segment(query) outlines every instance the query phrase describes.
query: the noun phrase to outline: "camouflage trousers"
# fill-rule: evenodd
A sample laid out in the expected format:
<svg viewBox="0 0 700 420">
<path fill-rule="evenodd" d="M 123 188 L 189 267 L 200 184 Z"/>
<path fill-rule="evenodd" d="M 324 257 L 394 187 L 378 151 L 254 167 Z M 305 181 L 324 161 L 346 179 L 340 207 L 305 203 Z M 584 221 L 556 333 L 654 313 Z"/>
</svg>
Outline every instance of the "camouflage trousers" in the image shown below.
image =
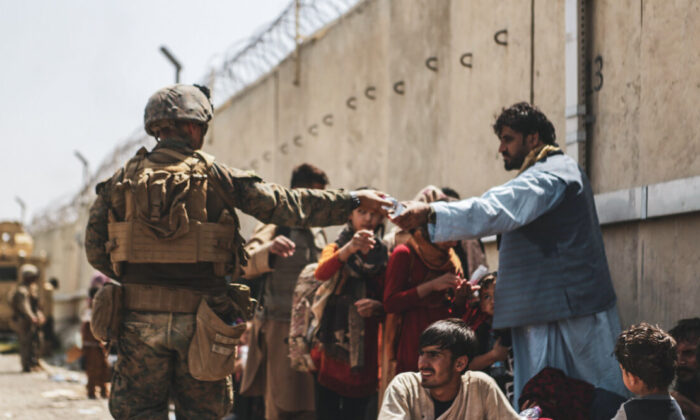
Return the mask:
<svg viewBox="0 0 700 420">
<path fill-rule="evenodd" d="M 21 360 L 22 370 L 26 372 L 34 367 L 39 366 L 38 357 L 41 339 L 38 328 L 32 325 L 28 321 L 22 324 L 24 326 L 17 333 L 20 356 Z"/>
<path fill-rule="evenodd" d="M 174 401 L 177 419 L 218 419 L 231 411 L 233 400 L 233 389 L 230 377 L 220 381 L 207 382 L 194 379 L 189 372 L 187 362 L 188 348 L 195 329 L 195 314 L 126 311 L 122 331 L 117 344 L 118 357 L 112 382 L 112 390 L 109 402 L 110 413 L 117 419 L 168 419 L 168 400 Z"/>
</svg>

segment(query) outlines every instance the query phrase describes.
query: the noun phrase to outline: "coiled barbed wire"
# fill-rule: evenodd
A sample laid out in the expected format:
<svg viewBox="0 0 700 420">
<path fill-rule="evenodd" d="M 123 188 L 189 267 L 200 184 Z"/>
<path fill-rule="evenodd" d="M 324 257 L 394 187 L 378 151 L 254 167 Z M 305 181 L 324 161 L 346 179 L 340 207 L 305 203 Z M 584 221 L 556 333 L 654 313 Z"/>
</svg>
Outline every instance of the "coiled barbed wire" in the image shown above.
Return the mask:
<svg viewBox="0 0 700 420">
<path fill-rule="evenodd" d="M 212 96 L 215 103 L 221 103 L 274 70 L 276 66 L 290 55 L 304 39 L 343 15 L 362 0 L 292 0 L 274 20 L 257 31 L 249 38 L 235 42 L 223 53 L 221 62 L 213 66 L 200 80 L 200 84 L 207 85 L 212 91 Z M 133 133 L 118 143 L 91 174 L 79 191 L 54 200 L 33 215 L 30 225 L 30 231 L 35 232 L 43 231 L 76 221 L 93 199 L 95 185 L 112 174 L 140 147 L 148 145 L 154 140 L 145 134 L 143 127 L 139 126 Z"/>
<path fill-rule="evenodd" d="M 341 16 L 361 0 L 292 0 L 277 18 L 254 34 L 244 43 L 235 43 L 225 53 L 220 65 L 212 69 L 201 82 L 209 85 L 217 98 L 229 98 L 267 74 L 292 53 L 305 36 L 309 36 Z"/>
</svg>

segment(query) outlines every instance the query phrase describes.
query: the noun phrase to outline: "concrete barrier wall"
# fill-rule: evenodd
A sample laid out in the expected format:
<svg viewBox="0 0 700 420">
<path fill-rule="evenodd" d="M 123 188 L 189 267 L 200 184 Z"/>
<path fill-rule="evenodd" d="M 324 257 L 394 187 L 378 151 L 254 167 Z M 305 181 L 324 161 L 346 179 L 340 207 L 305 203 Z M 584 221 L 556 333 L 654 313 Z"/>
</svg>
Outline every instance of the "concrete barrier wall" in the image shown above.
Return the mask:
<svg viewBox="0 0 700 420">
<path fill-rule="evenodd" d="M 565 146 L 565 53 L 564 1 L 534 0 L 534 44 L 531 40 L 531 2 L 519 0 L 486 1 L 448 0 L 367 0 L 336 22 L 305 41 L 298 62 L 289 56 L 274 71 L 218 108 L 204 148 L 217 156 L 218 161 L 244 169 L 253 169 L 267 180 L 287 185 L 292 168 L 303 161 L 315 164 L 328 172 L 332 187 L 374 186 L 406 200 L 427 184 L 452 187 L 465 196 L 478 195 L 515 175 L 504 171 L 491 125 L 500 109 L 517 101 L 533 100 L 553 121 L 561 146 Z M 681 178 L 700 175 L 700 143 L 693 127 L 700 118 L 700 53 L 699 4 L 691 0 L 675 0 L 672 7 L 666 2 L 629 0 L 588 1 L 591 32 L 586 34 L 592 60 L 600 55 L 602 66 L 593 61 L 588 78 L 601 89 L 589 91 L 589 173 L 596 194 Z M 647 320 L 668 328 L 681 317 L 698 316 L 700 258 L 694 240 L 700 230 L 700 214 L 694 213 L 604 226 L 603 231 L 623 324 Z M 60 278 L 65 299 L 85 291 L 92 271 L 76 238 L 83 237 L 87 208 L 76 223 L 36 235 L 37 248 L 46 250 L 52 261 L 49 275 Z M 486 244 L 491 268 L 498 268 L 496 243 Z M 246 215 L 242 219 L 245 234 L 250 234 L 256 222 Z M 534 45 L 534 87 L 530 91 L 530 55 Z M 77 315 L 77 304 L 66 305 L 65 317 Z M 497 38 L 507 46 L 494 42 L 495 33 L 507 30 Z"/>
<path fill-rule="evenodd" d="M 501 107 L 530 98 L 531 2 L 520 1 L 417 0 L 409 2 L 369 0 L 303 45 L 300 55 L 300 85 L 294 84 L 298 64 L 291 57 L 256 85 L 227 102 L 217 111 L 207 149 L 229 165 L 254 169 L 268 180 L 287 184 L 292 167 L 303 162 L 315 163 L 328 173 L 333 187 L 375 186 L 405 200 L 427 184 L 450 185 L 465 196 L 477 195 L 515 175 L 503 170 L 491 124 Z M 589 80 L 597 88 L 599 72 L 604 80 L 600 89 L 589 91 L 589 168 L 595 194 L 700 174 L 699 143 L 691 125 L 700 119 L 700 108 L 694 105 L 700 97 L 700 31 L 694 23 L 700 18 L 698 3 L 687 0 L 669 8 L 664 3 L 630 1 L 588 1 L 591 32 L 587 34 L 592 59 L 601 56 L 602 66 L 591 62 Z M 606 226 L 603 231 L 624 325 L 647 319 L 669 328 L 679 318 L 698 315 L 700 261 L 692 240 L 700 230 L 700 216 L 696 213 Z M 564 2 L 553 0 L 534 1 L 534 102 L 553 120 L 561 146 L 565 143 L 564 51 L 565 47 Z M 486 244 L 492 268 L 497 266 L 496 244 Z M 506 46 L 494 42 L 494 34 L 507 29 Z M 434 56 L 436 71 L 426 68 L 426 59 Z M 393 91 L 396 82 L 403 82 L 403 95 Z M 246 218 L 244 224 L 249 233 L 255 222 Z M 324 124 L 323 117 L 331 114 L 332 125 Z"/>
<path fill-rule="evenodd" d="M 86 305 L 87 293 L 91 278 L 95 271 L 89 264 L 85 255 L 84 240 L 88 208 L 84 203 L 79 209 L 77 217 L 75 221 L 47 230 L 32 233 L 35 241 L 35 250 L 46 252 L 49 257 L 46 276 L 47 279 L 54 277 L 59 280 L 59 288 L 54 294 L 54 313 L 57 331 L 62 331 L 67 327 L 74 324 L 80 317 Z"/>
</svg>

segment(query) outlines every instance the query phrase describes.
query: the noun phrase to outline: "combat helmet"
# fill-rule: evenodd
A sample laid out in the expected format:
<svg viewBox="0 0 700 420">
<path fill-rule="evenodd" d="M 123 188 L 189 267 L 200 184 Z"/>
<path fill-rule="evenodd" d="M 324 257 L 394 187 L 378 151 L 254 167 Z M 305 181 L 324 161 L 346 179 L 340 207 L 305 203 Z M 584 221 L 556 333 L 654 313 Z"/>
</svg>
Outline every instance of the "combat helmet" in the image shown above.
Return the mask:
<svg viewBox="0 0 700 420">
<path fill-rule="evenodd" d="M 158 128 L 176 121 L 187 121 L 201 123 L 206 127 L 213 115 L 213 106 L 209 99 L 209 89 L 195 85 L 176 84 L 159 89 L 149 99 L 144 112 L 145 131 L 152 136 L 157 136 Z"/>
<path fill-rule="evenodd" d="M 19 270 L 20 278 L 22 281 L 26 278 L 33 278 L 37 277 L 39 273 L 38 268 L 38 267 L 32 264 L 26 263 L 21 266 Z"/>
</svg>

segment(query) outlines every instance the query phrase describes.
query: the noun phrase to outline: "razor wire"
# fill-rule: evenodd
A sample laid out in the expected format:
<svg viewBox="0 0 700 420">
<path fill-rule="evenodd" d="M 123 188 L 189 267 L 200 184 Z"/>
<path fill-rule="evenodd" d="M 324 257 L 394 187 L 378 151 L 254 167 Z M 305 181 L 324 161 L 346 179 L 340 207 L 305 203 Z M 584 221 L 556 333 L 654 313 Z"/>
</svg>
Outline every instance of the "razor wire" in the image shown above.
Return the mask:
<svg viewBox="0 0 700 420">
<path fill-rule="evenodd" d="M 222 54 L 220 62 L 211 66 L 209 71 L 200 79 L 200 83 L 210 87 L 214 103 L 221 103 L 257 81 L 275 69 L 275 67 L 295 51 L 304 39 L 343 15 L 362 0 L 292 0 L 272 22 L 264 26 L 248 38 L 234 43 Z M 154 140 L 145 134 L 142 126 L 117 144 L 90 175 L 79 191 L 56 199 L 35 213 L 32 217 L 29 230 L 35 232 L 42 231 L 75 222 L 93 199 L 95 184 L 115 172 L 138 148 L 147 145 Z"/>
<path fill-rule="evenodd" d="M 276 19 L 256 32 L 248 39 L 234 44 L 225 52 L 218 66 L 213 66 L 209 74 L 204 77 L 201 82 L 209 86 L 215 98 L 227 99 L 258 80 L 271 71 L 295 50 L 304 39 L 343 15 L 361 0 L 292 0 Z"/>
</svg>

